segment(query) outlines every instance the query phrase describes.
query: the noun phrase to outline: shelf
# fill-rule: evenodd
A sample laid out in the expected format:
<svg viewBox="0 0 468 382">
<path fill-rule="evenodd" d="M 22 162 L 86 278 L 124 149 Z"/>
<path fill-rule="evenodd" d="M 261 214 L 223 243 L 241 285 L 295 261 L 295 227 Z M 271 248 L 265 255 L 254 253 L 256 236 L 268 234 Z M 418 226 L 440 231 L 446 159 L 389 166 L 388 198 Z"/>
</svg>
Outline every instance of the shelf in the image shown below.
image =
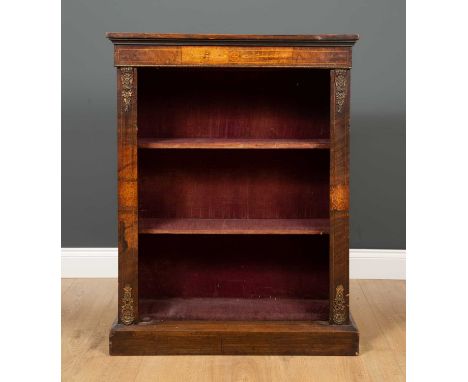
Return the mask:
<svg viewBox="0 0 468 382">
<path fill-rule="evenodd" d="M 324 321 L 328 319 L 329 313 L 329 300 L 323 300 L 288 298 L 215 298 L 176 298 L 154 299 L 140 299 L 140 314 L 144 323 L 156 321 L 179 320 L 227 320 L 231 321 L 260 320 L 295 320 Z"/>
<path fill-rule="evenodd" d="M 330 139 L 242 139 L 226 138 L 224 139 L 218 138 L 141 138 L 138 141 L 138 147 L 148 149 L 326 149 L 330 148 Z"/>
<path fill-rule="evenodd" d="M 169 219 L 147 218 L 141 218 L 139 221 L 139 233 L 146 234 L 329 234 L 329 219 L 195 219 L 175 218 Z"/>
</svg>

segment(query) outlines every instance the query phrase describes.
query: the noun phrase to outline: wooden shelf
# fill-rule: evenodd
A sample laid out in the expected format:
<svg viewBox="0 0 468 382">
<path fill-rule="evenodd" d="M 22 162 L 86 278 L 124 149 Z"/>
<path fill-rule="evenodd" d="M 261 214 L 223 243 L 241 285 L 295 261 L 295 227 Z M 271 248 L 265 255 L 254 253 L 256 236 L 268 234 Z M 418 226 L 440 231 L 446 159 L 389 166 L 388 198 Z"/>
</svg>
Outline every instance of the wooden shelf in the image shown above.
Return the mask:
<svg viewBox="0 0 468 382">
<path fill-rule="evenodd" d="M 330 139 L 249 139 L 219 138 L 140 138 L 138 141 L 138 147 L 148 149 L 326 149 L 330 148 Z"/>
<path fill-rule="evenodd" d="M 329 234 L 329 219 L 196 219 L 174 218 L 170 219 L 150 218 L 140 218 L 139 223 L 139 233 L 148 234 Z"/>
<path fill-rule="evenodd" d="M 325 299 L 287 298 L 282 297 L 274 298 L 221 298 L 203 297 L 201 298 L 174 298 L 152 299 L 140 299 L 140 315 L 143 322 L 148 323 L 172 320 L 219 320 L 236 321 L 265 320 L 274 321 L 281 320 L 326 321 L 329 316 L 329 300 Z"/>
</svg>

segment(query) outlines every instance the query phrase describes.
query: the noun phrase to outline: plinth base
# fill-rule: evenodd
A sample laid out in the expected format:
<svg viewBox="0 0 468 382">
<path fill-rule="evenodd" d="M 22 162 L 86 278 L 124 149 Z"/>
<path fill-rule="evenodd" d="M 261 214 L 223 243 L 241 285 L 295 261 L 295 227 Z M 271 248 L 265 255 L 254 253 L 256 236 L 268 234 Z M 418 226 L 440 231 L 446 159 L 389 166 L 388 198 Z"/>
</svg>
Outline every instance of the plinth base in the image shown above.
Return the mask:
<svg viewBox="0 0 468 382">
<path fill-rule="evenodd" d="M 114 324 L 111 330 L 109 340 L 110 355 L 335 355 L 357 355 L 359 351 L 359 333 L 352 319 L 348 325 L 331 325 L 324 321 L 173 321 L 146 323 L 131 325 Z"/>
</svg>

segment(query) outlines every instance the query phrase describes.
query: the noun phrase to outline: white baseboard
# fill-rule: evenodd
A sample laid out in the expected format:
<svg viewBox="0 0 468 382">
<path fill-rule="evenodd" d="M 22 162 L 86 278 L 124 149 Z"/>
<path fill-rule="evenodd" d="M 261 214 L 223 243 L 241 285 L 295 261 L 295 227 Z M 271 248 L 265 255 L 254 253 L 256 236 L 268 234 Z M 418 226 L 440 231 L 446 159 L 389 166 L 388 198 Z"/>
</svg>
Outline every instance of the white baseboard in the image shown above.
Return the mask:
<svg viewBox="0 0 468 382">
<path fill-rule="evenodd" d="M 61 262 L 62 264 L 62 278 L 116 278 L 118 269 L 117 254 L 117 248 L 62 248 Z M 350 249 L 350 278 L 355 279 L 406 279 L 406 250 L 365 249 Z"/>
<path fill-rule="evenodd" d="M 118 273 L 118 253 L 117 248 L 62 248 L 61 259 L 62 278 L 116 278 Z"/>
<path fill-rule="evenodd" d="M 406 280 L 406 250 L 369 249 L 350 249 L 350 279 L 391 279 Z"/>
</svg>

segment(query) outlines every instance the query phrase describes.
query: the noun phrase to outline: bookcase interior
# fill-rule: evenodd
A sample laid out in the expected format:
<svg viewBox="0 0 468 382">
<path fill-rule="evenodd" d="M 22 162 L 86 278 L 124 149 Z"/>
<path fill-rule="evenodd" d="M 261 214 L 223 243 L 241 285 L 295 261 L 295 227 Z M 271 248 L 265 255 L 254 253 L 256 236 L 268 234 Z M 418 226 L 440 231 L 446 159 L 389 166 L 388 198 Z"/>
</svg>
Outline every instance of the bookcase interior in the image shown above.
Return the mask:
<svg viewBox="0 0 468 382">
<path fill-rule="evenodd" d="M 164 218 L 233 219 L 309 219 L 318 218 L 327 219 L 329 214 L 329 150 L 248 150 L 139 150 L 139 211 L 141 217 Z"/>
<path fill-rule="evenodd" d="M 138 138 L 174 138 L 185 139 L 189 138 L 274 139 L 329 139 L 329 93 L 330 75 L 328 70 L 312 69 L 236 69 L 140 68 L 138 76 Z"/>
<path fill-rule="evenodd" d="M 328 320 L 329 311 L 329 179 L 330 71 L 320 69 L 250 69 L 140 68 L 138 74 L 138 114 L 139 288 L 139 315 L 142 322 L 165 320 Z"/>
<path fill-rule="evenodd" d="M 157 235 L 140 235 L 139 275 L 140 315 L 143 322 L 159 320 L 328 320 L 328 237 L 317 235 Z"/>
</svg>

